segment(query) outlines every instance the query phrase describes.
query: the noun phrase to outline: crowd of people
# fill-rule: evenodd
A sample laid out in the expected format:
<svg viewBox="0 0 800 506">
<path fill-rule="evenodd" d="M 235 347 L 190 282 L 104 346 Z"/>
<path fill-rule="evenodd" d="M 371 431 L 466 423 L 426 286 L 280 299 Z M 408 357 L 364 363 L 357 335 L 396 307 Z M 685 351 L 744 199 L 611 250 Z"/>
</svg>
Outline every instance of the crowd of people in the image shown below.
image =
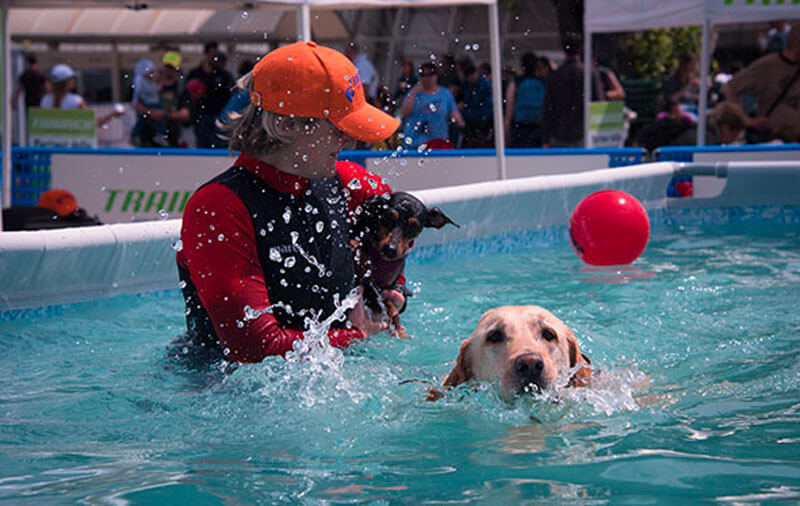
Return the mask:
<svg viewBox="0 0 800 506">
<path fill-rule="evenodd" d="M 350 40 L 342 51 L 357 69 L 367 101 L 403 122 L 397 134 L 375 145 L 375 149 L 412 149 L 495 148 L 491 69 L 487 63 L 479 63 L 468 57 L 458 59 L 448 54 L 416 64 L 410 59 L 403 60 L 399 77 L 393 86 L 382 80 L 363 47 Z M 239 65 L 237 78 L 227 68 L 227 57 L 216 42 L 207 42 L 199 66 L 184 73 L 181 55 L 172 49 L 165 52 L 159 66 L 146 58 L 137 62 L 133 78 L 131 108 L 137 116 L 131 139 L 133 146 L 223 148 L 219 128 L 249 103 L 248 93 L 236 87 L 236 80 L 253 69 L 253 62 L 245 60 Z M 748 142 L 796 142 L 800 137 L 800 114 L 797 106 L 800 87 L 796 69 L 800 60 L 800 30 L 787 23 L 775 23 L 762 42 L 763 57 L 734 73 L 719 72 L 709 84 L 709 118 L 706 135 L 707 144 L 736 144 Z M 502 72 L 504 145 L 508 147 L 582 147 L 584 143 L 583 78 L 582 43 L 578 36 L 566 36 L 563 41 L 563 61 L 557 66 L 552 59 L 524 51 L 516 69 L 507 66 Z M 693 145 L 696 139 L 700 86 L 697 54 L 687 53 L 681 57 L 676 69 L 664 78 L 657 100 L 658 113 L 650 123 L 640 121 L 630 131 L 626 144 L 651 150 L 662 145 Z M 21 89 L 25 91 L 25 107 L 64 108 L 87 108 L 85 101 L 75 91 L 75 72 L 66 64 L 55 65 L 46 78 L 31 54 L 12 101 L 17 108 Z M 614 71 L 593 61 L 591 72 L 591 101 L 625 101 L 626 93 Z M 636 119 L 636 112 L 625 107 L 626 120 Z M 113 112 L 97 120 L 100 125 L 121 112 Z"/>
</svg>

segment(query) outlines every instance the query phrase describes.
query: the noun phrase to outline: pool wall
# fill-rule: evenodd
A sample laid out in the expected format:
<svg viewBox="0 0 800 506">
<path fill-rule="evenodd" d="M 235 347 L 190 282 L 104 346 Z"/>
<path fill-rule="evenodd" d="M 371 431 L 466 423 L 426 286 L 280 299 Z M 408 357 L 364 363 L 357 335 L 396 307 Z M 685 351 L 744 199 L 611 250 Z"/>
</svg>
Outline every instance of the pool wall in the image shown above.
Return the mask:
<svg viewBox="0 0 800 506">
<path fill-rule="evenodd" d="M 491 237 L 499 234 L 566 225 L 573 207 L 586 195 L 602 189 L 621 189 L 637 197 L 651 214 L 671 209 L 731 208 L 745 206 L 800 206 L 800 162 L 726 162 L 694 164 L 663 162 L 570 174 L 534 177 L 448 187 L 414 192 L 427 204 L 441 207 L 461 228 L 447 227 L 435 233 L 424 233 L 418 244 L 423 247 Z M 96 298 L 177 288 L 174 245 L 179 235 L 180 219 L 105 226 L 28 232 L 0 232 L 0 312 L 62 304 Z M 666 187 L 676 174 L 693 175 L 707 190 L 691 198 L 676 199 L 666 197 Z"/>
</svg>

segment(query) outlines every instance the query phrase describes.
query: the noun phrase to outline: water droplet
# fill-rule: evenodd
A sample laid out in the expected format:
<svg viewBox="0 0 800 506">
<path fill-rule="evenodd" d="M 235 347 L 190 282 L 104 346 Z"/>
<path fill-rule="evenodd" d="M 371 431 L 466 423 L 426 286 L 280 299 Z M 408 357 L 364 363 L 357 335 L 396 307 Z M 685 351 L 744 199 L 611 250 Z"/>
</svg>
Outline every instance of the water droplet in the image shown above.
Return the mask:
<svg viewBox="0 0 800 506">
<path fill-rule="evenodd" d="M 368 182 L 369 184 L 372 189 L 377 189 L 378 184 L 374 179 L 370 178 L 369 177 Z"/>
<path fill-rule="evenodd" d="M 321 233 L 322 232 L 324 228 L 324 224 L 322 221 L 318 221 L 317 223 L 316 221 L 316 229 L 317 233 Z"/>
<path fill-rule="evenodd" d="M 282 101 L 281 100 L 278 104 L 278 106 L 282 108 L 284 106 L 284 102 Z"/>
<path fill-rule="evenodd" d="M 247 11 L 242 11 L 241 16 L 242 19 L 248 19 L 249 15 Z"/>
<path fill-rule="evenodd" d="M 159 209 L 158 212 L 159 217 L 160 215 L 161 220 L 165 220 L 169 218 L 169 215 L 167 211 L 163 209 Z"/>
<path fill-rule="evenodd" d="M 347 185 L 348 188 L 352 190 L 357 190 L 362 188 L 361 182 L 356 178 L 352 179 Z"/>
<path fill-rule="evenodd" d="M 291 219 L 291 209 L 287 207 L 285 210 L 285 211 L 282 216 L 286 224 L 290 224 L 289 223 Z"/>
<path fill-rule="evenodd" d="M 172 246 L 174 250 L 179 252 L 180 251 L 183 249 L 183 244 L 181 240 L 179 239 L 172 243 Z"/>
<path fill-rule="evenodd" d="M 280 252 L 277 248 L 273 247 L 271 247 L 269 252 L 269 256 L 270 260 L 277 262 L 279 262 L 282 260 L 282 256 Z"/>
<path fill-rule="evenodd" d="M 406 136 L 404 139 L 404 143 L 410 146 L 413 142 L 413 140 L 410 136 Z"/>
<path fill-rule="evenodd" d="M 308 161 L 308 156 L 309 155 L 305 154 L 301 156 L 303 161 Z"/>
<path fill-rule="evenodd" d="M 433 112 L 436 112 L 437 110 L 437 108 L 435 104 L 434 103 L 430 103 L 429 105 L 429 109 Z"/>
<path fill-rule="evenodd" d="M 261 230 L 260 228 L 259 234 L 263 237 L 265 237 L 267 233 L 266 230 L 262 228 Z"/>
<path fill-rule="evenodd" d="M 178 285 L 181 289 L 185 288 L 187 284 L 184 280 L 180 280 Z"/>
<path fill-rule="evenodd" d="M 327 109 L 324 109 L 323 111 L 323 115 L 327 117 L 330 113 L 331 112 Z"/>
<path fill-rule="evenodd" d="M 285 268 L 292 268 L 296 263 L 296 259 L 293 255 L 284 259 L 284 263 L 283 264 Z"/>
<path fill-rule="evenodd" d="M 225 240 L 225 236 L 223 234 L 219 234 L 217 238 L 219 242 L 220 241 L 224 241 Z"/>
<path fill-rule="evenodd" d="M 269 222 L 267 225 L 267 230 L 270 232 L 274 231 L 274 224 L 273 222 Z"/>
<path fill-rule="evenodd" d="M 290 234 L 292 244 L 296 244 L 299 238 L 299 232 L 295 231 L 290 232 Z"/>
<path fill-rule="evenodd" d="M 119 169 L 119 173 L 122 174 L 124 173 L 124 167 L 120 166 Z"/>
</svg>

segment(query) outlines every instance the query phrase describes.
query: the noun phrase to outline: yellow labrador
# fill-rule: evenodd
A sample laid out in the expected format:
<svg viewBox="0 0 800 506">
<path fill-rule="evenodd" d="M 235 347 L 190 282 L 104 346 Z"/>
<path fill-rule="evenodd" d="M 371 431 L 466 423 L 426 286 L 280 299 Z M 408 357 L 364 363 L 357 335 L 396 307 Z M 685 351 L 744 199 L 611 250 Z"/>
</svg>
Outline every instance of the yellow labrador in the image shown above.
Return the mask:
<svg viewBox="0 0 800 506">
<path fill-rule="evenodd" d="M 452 387 L 472 379 L 480 381 L 497 382 L 506 398 L 510 399 L 515 395 L 545 390 L 555 385 L 559 373 L 563 370 L 571 370 L 579 366 L 568 382 L 568 386 L 586 386 L 592 371 L 587 366 L 592 363 L 580 350 L 573 332 L 558 318 L 542 307 L 530 305 L 526 306 L 505 306 L 491 309 L 483 315 L 471 336 L 462 342 L 456 364 L 442 382 L 442 387 Z M 429 399 L 439 398 L 442 394 L 431 392 Z"/>
</svg>

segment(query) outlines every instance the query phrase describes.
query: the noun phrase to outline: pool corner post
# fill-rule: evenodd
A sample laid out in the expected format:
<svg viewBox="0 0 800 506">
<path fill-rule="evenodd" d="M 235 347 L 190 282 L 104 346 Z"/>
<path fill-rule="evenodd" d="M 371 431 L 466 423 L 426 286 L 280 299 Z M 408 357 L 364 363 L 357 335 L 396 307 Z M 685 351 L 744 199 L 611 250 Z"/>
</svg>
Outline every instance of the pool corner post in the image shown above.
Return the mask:
<svg viewBox="0 0 800 506">
<path fill-rule="evenodd" d="M 3 118 L 2 155 L 2 195 L 0 195 L 0 211 L 6 206 L 11 207 L 11 201 L 12 158 L 11 156 L 12 126 L 10 105 L 11 87 L 12 83 L 11 76 L 11 51 L 9 27 L 9 17 L 10 11 L 9 0 L 2 0 L 0 15 L 2 16 L 2 54 L 3 58 L 2 71 L 2 83 L 3 87 L 2 98 L 2 104 L 0 104 L 0 112 Z M 2 213 L 0 212 L 0 232 L 3 228 Z"/>
<path fill-rule="evenodd" d="M 310 7 L 308 1 L 304 0 L 301 4 L 297 6 L 296 19 L 297 41 L 312 41 L 310 13 Z"/>
<path fill-rule="evenodd" d="M 505 141 L 504 122 L 503 118 L 501 52 L 501 43 L 499 31 L 499 17 L 497 0 L 493 0 L 488 4 L 489 16 L 490 52 L 492 82 L 494 137 L 499 180 L 507 180 L 507 171 L 504 145 Z"/>
</svg>

